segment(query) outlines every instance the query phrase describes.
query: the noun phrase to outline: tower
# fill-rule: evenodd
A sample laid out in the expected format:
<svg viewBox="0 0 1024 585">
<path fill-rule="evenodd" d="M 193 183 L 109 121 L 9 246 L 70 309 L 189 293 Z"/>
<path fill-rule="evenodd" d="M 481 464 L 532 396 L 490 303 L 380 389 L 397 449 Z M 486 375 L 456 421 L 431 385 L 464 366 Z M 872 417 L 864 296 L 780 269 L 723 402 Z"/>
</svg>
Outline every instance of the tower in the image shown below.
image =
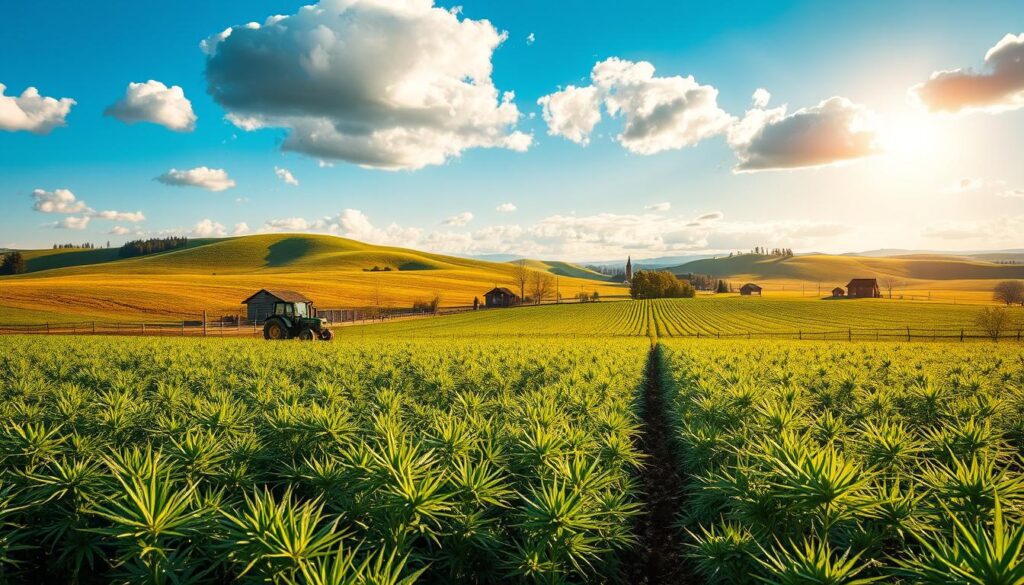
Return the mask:
<svg viewBox="0 0 1024 585">
<path fill-rule="evenodd" d="M 628 255 L 625 270 L 625 280 L 628 282 L 632 280 L 633 273 L 631 259 Z"/>
</svg>

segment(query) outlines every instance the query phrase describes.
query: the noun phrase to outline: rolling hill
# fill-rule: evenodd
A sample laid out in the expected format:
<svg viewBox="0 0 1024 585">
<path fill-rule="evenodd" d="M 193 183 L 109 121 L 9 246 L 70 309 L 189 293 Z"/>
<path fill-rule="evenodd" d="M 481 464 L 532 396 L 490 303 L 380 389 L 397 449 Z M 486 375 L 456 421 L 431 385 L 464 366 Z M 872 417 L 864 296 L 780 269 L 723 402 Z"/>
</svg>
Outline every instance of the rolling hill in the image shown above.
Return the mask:
<svg viewBox="0 0 1024 585">
<path fill-rule="evenodd" d="M 108 319 L 169 318 L 191 318 L 205 310 L 232 315 L 240 309 L 240 301 L 260 288 L 282 288 L 302 291 L 324 308 L 364 307 L 374 305 L 404 307 L 439 294 L 443 305 L 467 305 L 495 285 L 512 286 L 513 265 L 422 252 L 400 248 L 374 245 L 332 236 L 300 234 L 277 234 L 191 241 L 186 248 L 128 259 L 118 259 L 117 249 L 24 251 L 29 273 L 0 278 L 0 317 L 31 322 L 44 315 L 49 321 L 54 314 Z M 604 282 L 604 276 L 568 263 L 528 261 L 530 268 L 559 275 L 563 295 L 570 296 L 581 290 L 609 295 L 625 294 L 625 288 Z"/>
<path fill-rule="evenodd" d="M 976 258 L 935 254 L 914 254 L 902 256 L 877 257 L 817 254 L 786 257 L 747 254 L 694 261 L 670 269 L 674 274 L 697 273 L 732 280 L 749 280 L 761 283 L 780 285 L 791 283 L 822 284 L 830 288 L 837 285 L 843 286 L 852 278 L 877 278 L 881 281 L 892 280 L 897 288 L 904 291 L 933 291 L 941 293 L 967 292 L 979 298 L 989 296 L 995 282 L 1006 279 L 1024 279 L 1024 265 L 999 264 Z"/>
</svg>

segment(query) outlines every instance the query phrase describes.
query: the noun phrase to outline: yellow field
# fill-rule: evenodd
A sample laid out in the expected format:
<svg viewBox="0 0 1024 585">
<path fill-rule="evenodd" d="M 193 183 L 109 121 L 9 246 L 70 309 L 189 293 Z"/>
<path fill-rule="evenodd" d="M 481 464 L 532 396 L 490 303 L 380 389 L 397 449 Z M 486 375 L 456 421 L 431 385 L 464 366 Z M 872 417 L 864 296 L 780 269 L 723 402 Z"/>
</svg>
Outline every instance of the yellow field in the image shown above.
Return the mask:
<svg viewBox="0 0 1024 585">
<path fill-rule="evenodd" d="M 409 307 L 415 301 L 439 295 L 444 306 L 468 305 L 496 285 L 514 288 L 511 265 L 371 245 L 335 237 L 280 234 L 200 241 L 186 249 L 125 260 L 113 260 L 110 250 L 44 250 L 25 253 L 29 266 L 64 266 L 0 279 L 0 318 L 10 323 L 32 323 L 66 317 L 121 320 L 194 318 L 206 309 L 212 315 L 233 314 L 243 309 L 239 302 L 261 288 L 277 288 L 301 291 L 323 308 L 364 307 L 380 304 L 386 307 Z M 531 268 L 559 275 L 559 287 L 564 297 L 572 297 L 582 290 L 607 296 L 628 294 L 627 288 L 601 281 L 602 276 L 570 264 L 531 262 Z M 92 256 L 96 264 L 81 264 L 83 256 Z M 373 268 L 390 267 L 390 271 L 368 272 Z"/>
</svg>

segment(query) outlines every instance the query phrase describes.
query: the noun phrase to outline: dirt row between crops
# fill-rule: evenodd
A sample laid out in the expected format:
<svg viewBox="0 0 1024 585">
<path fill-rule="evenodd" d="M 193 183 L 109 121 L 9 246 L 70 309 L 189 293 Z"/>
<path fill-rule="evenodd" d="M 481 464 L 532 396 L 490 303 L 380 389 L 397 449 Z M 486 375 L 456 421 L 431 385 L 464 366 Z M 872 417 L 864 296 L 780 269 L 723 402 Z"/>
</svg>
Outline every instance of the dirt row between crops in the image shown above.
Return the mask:
<svg viewBox="0 0 1024 585">
<path fill-rule="evenodd" d="M 687 565 L 677 523 L 684 501 L 683 477 L 677 465 L 671 442 L 671 430 L 666 417 L 663 359 L 656 338 L 652 338 L 652 346 L 646 363 L 641 410 L 643 418 L 641 427 L 640 446 L 646 460 L 639 477 L 643 494 L 642 511 L 636 525 L 636 534 L 639 540 L 638 546 L 625 560 L 623 568 L 623 582 L 650 585 L 697 583 Z"/>
</svg>

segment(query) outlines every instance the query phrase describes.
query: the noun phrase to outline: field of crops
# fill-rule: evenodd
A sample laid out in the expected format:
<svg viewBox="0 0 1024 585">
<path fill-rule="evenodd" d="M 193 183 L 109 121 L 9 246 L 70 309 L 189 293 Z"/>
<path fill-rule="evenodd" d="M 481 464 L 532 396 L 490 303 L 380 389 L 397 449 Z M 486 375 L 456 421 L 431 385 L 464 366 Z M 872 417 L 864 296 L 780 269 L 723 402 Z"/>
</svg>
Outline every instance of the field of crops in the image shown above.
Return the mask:
<svg viewBox="0 0 1024 585">
<path fill-rule="evenodd" d="M 635 403 L 648 345 L 639 339 L 580 342 L 479 340 L 436 344 L 401 342 L 270 344 L 249 340 L 173 340 L 110 338 L 5 338 L 0 344 L 0 573 L 11 582 L 223 583 L 231 581 L 316 584 L 397 583 L 406 578 L 438 583 L 516 580 L 547 583 L 597 581 L 615 573 L 620 553 L 634 545 L 631 518 L 637 511 L 638 424 Z"/>
<path fill-rule="evenodd" d="M 744 335 L 748 333 L 784 333 L 794 335 L 827 331 L 845 335 L 852 328 L 861 338 L 872 337 L 877 330 L 896 332 L 911 327 L 921 336 L 932 330 L 953 331 L 976 329 L 973 322 L 981 308 L 976 305 L 961 305 L 887 300 L 883 299 L 838 301 L 795 298 L 776 299 L 729 296 L 703 296 L 693 299 L 663 299 L 651 301 L 622 301 L 478 311 L 448 317 L 424 319 L 387 324 L 345 328 L 338 333 L 344 336 L 364 336 L 376 334 L 407 337 L 528 336 L 570 335 L 581 336 L 647 336 L 654 332 L 659 337 L 689 336 Z M 1024 323 L 1024 315 L 1019 308 L 1013 308 L 1014 331 Z"/>
<path fill-rule="evenodd" d="M 1021 457 L 1024 447 L 1024 357 L 1018 345 L 985 348 L 955 344 L 840 344 L 755 341 L 670 341 L 663 345 L 668 412 L 675 435 L 678 458 L 690 488 L 681 517 L 688 533 L 695 569 L 707 583 L 750 583 L 756 578 L 771 583 L 889 583 L 976 584 L 1021 583 L 1024 578 L 1024 474 Z"/>
</svg>

